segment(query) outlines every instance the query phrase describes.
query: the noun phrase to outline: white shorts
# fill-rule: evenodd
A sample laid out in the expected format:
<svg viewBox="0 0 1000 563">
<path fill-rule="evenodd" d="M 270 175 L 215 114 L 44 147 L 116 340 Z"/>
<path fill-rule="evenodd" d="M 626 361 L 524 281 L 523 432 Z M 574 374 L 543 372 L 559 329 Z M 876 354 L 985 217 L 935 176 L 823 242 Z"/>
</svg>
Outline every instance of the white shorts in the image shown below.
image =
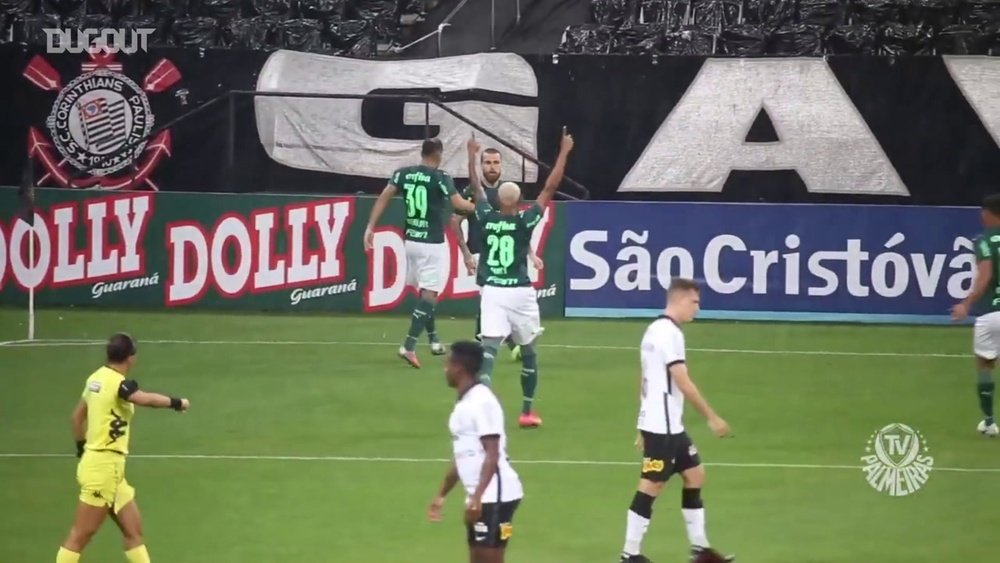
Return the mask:
<svg viewBox="0 0 1000 563">
<path fill-rule="evenodd" d="M 537 301 L 537 291 L 532 287 L 500 287 L 489 285 L 482 287 L 480 302 L 481 318 L 481 332 L 484 337 L 501 338 L 509 335 L 511 340 L 518 345 L 531 344 L 541 331 L 539 307 Z"/>
<path fill-rule="evenodd" d="M 404 243 L 406 258 L 406 285 L 418 288 L 416 289 L 434 291 L 440 293 L 446 285 L 446 274 L 448 255 L 448 249 L 446 243 L 425 243 L 407 240 Z"/>
<path fill-rule="evenodd" d="M 1000 352 L 1000 311 L 989 313 L 981 316 L 976 319 L 974 329 L 973 349 L 976 356 L 989 360 L 995 360 Z"/>
</svg>

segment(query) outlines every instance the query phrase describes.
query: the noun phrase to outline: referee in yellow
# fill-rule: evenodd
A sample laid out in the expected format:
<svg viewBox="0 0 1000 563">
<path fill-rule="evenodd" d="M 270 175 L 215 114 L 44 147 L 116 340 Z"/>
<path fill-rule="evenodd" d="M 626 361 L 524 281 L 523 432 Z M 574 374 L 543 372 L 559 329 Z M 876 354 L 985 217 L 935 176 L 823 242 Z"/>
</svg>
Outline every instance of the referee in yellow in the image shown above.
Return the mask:
<svg viewBox="0 0 1000 563">
<path fill-rule="evenodd" d="M 77 477 L 81 490 L 74 524 L 56 557 L 56 563 L 77 563 L 81 553 L 99 529 L 106 516 L 110 516 L 122 532 L 126 558 L 131 563 L 150 563 L 150 558 L 142 537 L 140 513 L 135 501 L 135 489 L 127 483 L 124 475 L 135 405 L 160 408 L 171 408 L 182 413 L 190 407 L 188 400 L 140 390 L 137 382 L 127 377 L 135 362 L 137 349 L 133 337 L 120 332 L 111 337 L 106 348 L 107 363 L 88 377 L 81 399 L 71 415 L 79 460 Z"/>
</svg>

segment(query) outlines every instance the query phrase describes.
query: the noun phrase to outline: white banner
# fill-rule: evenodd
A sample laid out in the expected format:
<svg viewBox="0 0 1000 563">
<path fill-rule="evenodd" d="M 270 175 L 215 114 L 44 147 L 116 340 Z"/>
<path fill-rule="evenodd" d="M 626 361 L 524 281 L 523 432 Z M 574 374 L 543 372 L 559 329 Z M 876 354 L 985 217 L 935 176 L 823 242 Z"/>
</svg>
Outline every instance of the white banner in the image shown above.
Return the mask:
<svg viewBox="0 0 1000 563">
<path fill-rule="evenodd" d="M 269 57 L 258 78 L 257 90 L 362 95 L 385 89 L 439 89 L 444 92 L 479 90 L 537 98 L 538 87 L 534 72 L 525 60 L 515 54 L 495 53 L 410 61 L 371 61 L 279 50 Z M 277 162 L 293 168 L 368 177 L 387 177 L 395 168 L 418 163 L 421 141 L 375 137 L 362 126 L 362 99 L 314 99 L 275 97 L 257 97 L 255 101 L 256 118 L 259 137 L 268 155 Z M 448 107 L 490 131 L 496 131 L 509 143 L 535 157 L 539 110 L 536 103 L 528 107 L 473 100 L 448 103 Z M 439 136 L 445 147 L 443 169 L 454 177 L 467 178 L 466 142 L 473 128 L 431 104 L 429 109 L 430 125 L 440 127 Z M 476 136 L 485 147 L 495 146 L 502 152 L 504 179 L 531 182 L 537 181 L 537 167 L 478 131 Z M 425 103 L 406 103 L 400 125 L 421 126 L 425 123 Z"/>
</svg>

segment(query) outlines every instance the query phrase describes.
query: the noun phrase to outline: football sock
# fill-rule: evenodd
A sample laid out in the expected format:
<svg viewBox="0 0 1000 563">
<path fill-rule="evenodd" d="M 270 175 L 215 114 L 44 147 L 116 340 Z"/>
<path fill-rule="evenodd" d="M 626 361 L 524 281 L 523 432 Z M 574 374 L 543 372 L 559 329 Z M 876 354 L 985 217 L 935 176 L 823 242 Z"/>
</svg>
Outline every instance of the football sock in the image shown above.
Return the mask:
<svg viewBox="0 0 1000 563">
<path fill-rule="evenodd" d="M 481 340 L 481 313 L 477 312 L 476 319 L 475 336 L 476 340 Z"/>
<path fill-rule="evenodd" d="M 686 488 L 682 490 L 682 512 L 685 523 L 690 544 L 694 546 L 706 548 L 710 548 L 705 529 L 705 513 L 701 496 L 701 489 L 697 488 Z"/>
<path fill-rule="evenodd" d="M 151 561 L 147 549 L 144 544 L 125 552 L 125 555 L 129 563 L 151 563 Z"/>
<path fill-rule="evenodd" d="M 403 347 L 408 351 L 415 351 L 417 339 L 426 326 L 428 317 L 433 314 L 435 304 L 426 300 L 420 299 L 417 303 L 412 314 L 410 328 Z"/>
<path fill-rule="evenodd" d="M 979 370 L 977 373 L 977 390 L 979 398 L 981 411 L 983 412 L 985 419 L 985 423 L 989 425 L 994 423 L 994 398 L 995 384 L 993 380 L 991 370 Z"/>
<path fill-rule="evenodd" d="M 425 327 L 428 335 L 428 339 L 431 344 L 435 343 L 440 342 L 436 331 L 435 316 L 435 311 L 433 308 L 429 313 L 426 320 Z"/>
<path fill-rule="evenodd" d="M 493 338 L 483 337 L 483 343 L 484 353 L 482 366 L 477 378 L 479 382 L 487 385 L 491 385 L 491 377 L 500 342 L 500 338 Z"/>
<path fill-rule="evenodd" d="M 531 412 L 538 380 L 537 361 L 536 353 L 532 345 L 522 345 L 521 350 L 522 367 L 521 376 L 521 384 L 523 393 L 522 414 L 527 414 Z"/>
<path fill-rule="evenodd" d="M 506 340 L 506 344 L 508 348 L 508 349 L 512 350 L 517 346 L 509 336 Z"/>
<path fill-rule="evenodd" d="M 56 563 L 78 563 L 80 559 L 80 554 L 71 551 L 63 547 L 61 547 L 58 552 L 56 559 Z"/>
<path fill-rule="evenodd" d="M 641 544 L 650 522 L 654 497 L 642 492 L 637 491 L 633 499 L 629 510 L 627 514 L 627 522 L 625 542 L 622 553 L 628 556 L 641 554 Z"/>
</svg>

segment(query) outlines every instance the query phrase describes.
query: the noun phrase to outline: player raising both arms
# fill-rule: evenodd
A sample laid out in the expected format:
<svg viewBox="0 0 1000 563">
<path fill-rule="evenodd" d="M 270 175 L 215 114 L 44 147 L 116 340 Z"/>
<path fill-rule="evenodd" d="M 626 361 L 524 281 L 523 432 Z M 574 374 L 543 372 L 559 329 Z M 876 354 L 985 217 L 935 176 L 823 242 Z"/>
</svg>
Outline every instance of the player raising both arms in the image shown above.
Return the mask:
<svg viewBox="0 0 1000 563">
<path fill-rule="evenodd" d="M 135 501 L 135 490 L 125 479 L 125 463 L 129 450 L 131 423 L 136 405 L 186 411 L 190 401 L 140 390 L 135 379 L 126 379 L 135 362 L 136 344 L 130 336 L 120 333 L 111 337 L 106 348 L 107 364 L 96 371 L 87 379 L 81 399 L 72 414 L 73 431 L 79 458 L 77 477 L 81 490 L 74 523 L 56 558 L 56 563 L 75 563 L 107 516 L 111 517 L 123 534 L 125 554 L 129 563 L 150 563 L 150 558 L 142 537 L 140 512 Z"/>
<path fill-rule="evenodd" d="M 418 337 L 426 328 L 433 355 L 441 355 L 446 352 L 436 333 L 434 313 L 438 296 L 446 284 L 445 273 L 448 269 L 449 252 L 445 240 L 446 202 L 450 200 L 454 209 L 464 212 L 474 211 L 474 205 L 464 199 L 457 192 L 451 177 L 440 169 L 443 147 L 439 139 L 424 140 L 421 151 L 422 164 L 401 168 L 395 171 L 373 206 L 365 234 L 365 250 L 372 251 L 374 243 L 374 229 L 393 196 L 400 190 L 404 193 L 405 207 L 405 226 L 406 282 L 417 289 L 419 298 L 412 314 L 409 332 L 398 352 L 398 356 L 415 368 L 421 367 L 415 352 Z"/>
<path fill-rule="evenodd" d="M 505 182 L 498 189 L 498 211 L 489 204 L 482 189 L 476 189 L 476 218 L 480 222 L 484 245 L 478 267 L 483 283 L 480 300 L 484 354 L 484 360 L 479 380 L 488 384 L 491 380 L 494 363 L 501 342 L 507 336 L 521 348 L 523 404 L 519 424 L 523 429 L 541 426 L 542 420 L 532 407 L 538 380 L 537 356 L 534 343 L 541 330 L 537 294 L 528 276 L 527 263 L 533 229 L 537 226 L 562 179 L 569 154 L 573 146 L 573 138 L 563 129 L 559 155 L 542 191 L 529 209 L 519 212 L 518 207 L 521 196 L 520 188 L 512 182 Z M 474 163 L 474 154 L 470 149 L 469 158 Z"/>
<path fill-rule="evenodd" d="M 506 546 L 513 532 L 512 519 L 523 495 L 520 479 L 508 460 L 502 407 L 493 392 L 486 385 L 477 384 L 476 376 L 483 361 L 483 348 L 476 342 L 466 341 L 453 343 L 445 368 L 447 384 L 458 391 L 458 399 L 449 418 L 448 427 L 452 436 L 453 462 L 429 508 L 428 517 L 433 522 L 440 521 L 442 508 L 447 495 L 460 480 L 466 490 L 465 519 L 471 563 L 503 563 Z"/>
<path fill-rule="evenodd" d="M 502 171 L 501 152 L 494 148 L 487 148 L 480 157 L 481 175 L 476 169 L 475 161 L 480 147 L 473 137 L 468 144 L 469 153 L 469 172 L 470 184 L 462 194 L 468 201 L 473 201 L 477 186 L 482 186 L 486 200 L 495 209 L 499 208 L 498 193 Z M 464 215 L 456 213 L 452 217 L 452 228 L 455 233 L 464 262 L 470 274 L 476 270 L 482 245 L 482 234 L 475 214 Z M 509 338 L 505 341 L 513 357 L 516 361 L 520 359 L 520 347 Z M 537 270 L 541 270 L 545 265 L 531 248 L 528 258 Z M 481 326 L 481 315 L 477 310 L 475 332 L 476 340 L 482 341 Z M 461 223 L 468 219 L 468 237 L 464 237 L 461 230 Z M 477 285 L 482 288 L 485 272 L 477 271 Z"/>
<path fill-rule="evenodd" d="M 721 438 L 729 433 L 728 424 L 713 411 L 690 378 L 686 366 L 684 337 L 680 326 L 693 320 L 699 309 L 700 298 L 697 284 L 693 280 L 673 279 L 667 294 L 667 305 L 663 314 L 649 325 L 641 341 L 641 403 L 638 425 L 643 455 L 641 478 L 627 515 L 626 538 L 620 563 L 650 563 L 649 559 L 640 554 L 642 541 L 650 522 L 653 504 L 671 475 L 679 473 L 683 481 L 682 510 L 691 547 L 691 561 L 701 563 L 733 561 L 735 557 L 724 558 L 710 548 L 705 529 L 705 512 L 701 496 L 705 473 L 696 449 L 684 428 L 682 420 L 684 400 L 689 400 L 707 420 L 711 430 Z"/>
<path fill-rule="evenodd" d="M 970 294 L 952 309 L 952 319 L 962 320 L 969 314 L 969 310 L 983 299 L 983 308 L 989 311 L 976 319 L 974 328 L 973 349 L 976 359 L 977 385 L 980 407 L 984 417 L 979 423 L 977 429 L 980 433 L 992 437 L 997 436 L 1000 432 L 994 418 L 994 399 L 995 383 L 993 379 L 993 372 L 1000 349 L 1000 278 L 996 275 L 1000 266 L 1000 193 L 986 197 L 982 206 L 981 221 L 984 228 L 982 235 L 975 241 L 974 247 L 977 260 L 977 266 L 974 285 Z"/>
</svg>

